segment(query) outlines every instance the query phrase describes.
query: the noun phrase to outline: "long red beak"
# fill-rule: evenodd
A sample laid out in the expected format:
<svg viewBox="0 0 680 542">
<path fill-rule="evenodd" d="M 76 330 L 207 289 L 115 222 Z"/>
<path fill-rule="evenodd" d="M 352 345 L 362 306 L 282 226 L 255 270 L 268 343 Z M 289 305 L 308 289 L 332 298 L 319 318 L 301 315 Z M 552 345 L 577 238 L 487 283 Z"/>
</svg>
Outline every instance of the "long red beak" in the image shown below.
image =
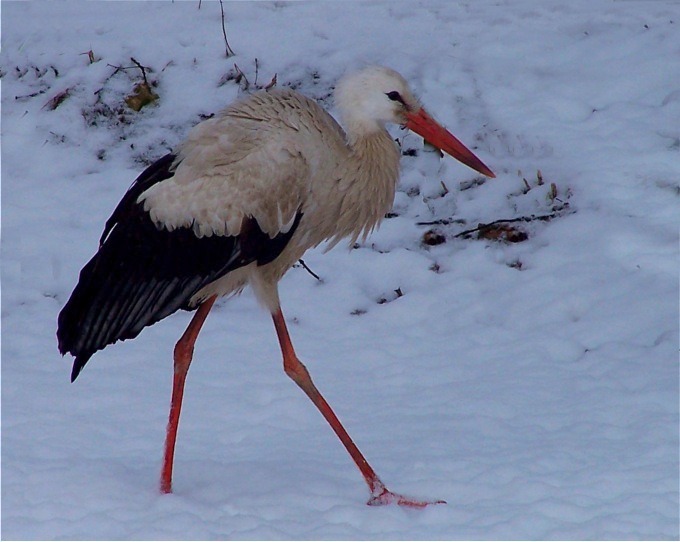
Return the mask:
<svg viewBox="0 0 680 542">
<path fill-rule="evenodd" d="M 473 169 L 491 178 L 495 178 L 495 174 L 477 157 L 454 136 L 437 122 L 421 107 L 418 111 L 406 114 L 407 118 L 406 127 L 420 135 L 428 142 Z"/>
</svg>

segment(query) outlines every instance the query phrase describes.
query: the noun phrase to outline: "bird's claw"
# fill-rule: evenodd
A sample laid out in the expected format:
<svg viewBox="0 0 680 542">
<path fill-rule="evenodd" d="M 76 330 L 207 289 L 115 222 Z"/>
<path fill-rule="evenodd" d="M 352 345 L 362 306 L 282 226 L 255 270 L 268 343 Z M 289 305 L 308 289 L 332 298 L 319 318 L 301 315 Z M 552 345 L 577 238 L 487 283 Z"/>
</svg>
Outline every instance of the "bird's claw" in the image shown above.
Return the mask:
<svg viewBox="0 0 680 542">
<path fill-rule="evenodd" d="M 438 504 L 446 504 L 446 501 L 442 500 L 426 501 L 410 498 L 393 492 L 387 489 L 384 485 L 380 484 L 373 489 L 371 498 L 368 500 L 367 505 L 372 506 L 379 506 L 393 504 L 413 508 L 423 508 L 429 505 Z"/>
</svg>

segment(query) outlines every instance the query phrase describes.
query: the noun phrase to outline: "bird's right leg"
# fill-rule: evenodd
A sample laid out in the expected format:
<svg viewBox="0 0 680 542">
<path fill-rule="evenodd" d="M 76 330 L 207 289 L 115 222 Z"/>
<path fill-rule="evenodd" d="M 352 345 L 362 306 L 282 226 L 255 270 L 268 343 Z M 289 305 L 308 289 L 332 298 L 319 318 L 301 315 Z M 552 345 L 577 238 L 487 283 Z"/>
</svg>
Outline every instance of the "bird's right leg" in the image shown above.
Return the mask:
<svg viewBox="0 0 680 542">
<path fill-rule="evenodd" d="M 176 344 L 174 350 L 174 371 L 172 397 L 166 436 L 164 459 L 161 475 L 160 486 L 161 493 L 172 493 L 172 475 L 175 445 L 186 376 L 191 362 L 195 343 L 201 328 L 205 321 L 216 299 L 215 295 L 202 303 L 197 310 L 185 332 Z"/>
<path fill-rule="evenodd" d="M 305 393 L 312 401 L 330 425 L 343 444 L 362 473 L 369 487 L 371 497 L 367 504 L 374 505 L 397 504 L 403 506 L 421 508 L 431 504 L 445 504 L 445 501 L 423 501 L 409 498 L 392 492 L 385 486 L 351 438 L 325 399 L 314 384 L 308 371 L 296 355 L 290 338 L 282 312 L 279 307 L 272 315 L 282 351 L 285 372 Z"/>
</svg>

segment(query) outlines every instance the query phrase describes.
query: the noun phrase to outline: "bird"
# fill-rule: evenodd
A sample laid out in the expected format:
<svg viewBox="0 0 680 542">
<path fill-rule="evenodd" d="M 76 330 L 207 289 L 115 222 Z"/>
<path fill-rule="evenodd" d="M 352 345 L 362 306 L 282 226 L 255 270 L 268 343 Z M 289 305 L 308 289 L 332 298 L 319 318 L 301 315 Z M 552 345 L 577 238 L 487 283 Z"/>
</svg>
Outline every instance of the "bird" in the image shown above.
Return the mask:
<svg viewBox="0 0 680 542">
<path fill-rule="evenodd" d="M 185 383 L 197 337 L 217 298 L 238 294 L 247 286 L 270 313 L 282 353 L 284 371 L 314 403 L 352 457 L 369 487 L 369 505 L 394 504 L 419 508 L 444 501 L 415 499 L 390 491 L 370 465 L 314 383 L 294 349 L 280 304 L 278 282 L 308 249 L 327 243 L 326 251 L 345 238 L 352 247 L 358 239 L 366 239 L 391 209 L 399 177 L 400 150 L 385 125 L 398 124 L 422 136 L 428 143 L 487 177 L 496 177 L 485 164 L 428 113 L 400 73 L 383 66 L 368 66 L 340 77 L 333 92 L 340 123 L 315 100 L 288 88 L 263 89 L 236 100 L 216 115 L 195 125 L 181 144 L 149 166 L 136 178 L 104 225 L 97 252 L 81 270 L 77 284 L 57 319 L 58 352 L 74 356 L 71 378 L 73 383 L 93 354 L 111 344 L 137 337 L 141 331 L 181 309 L 195 313 L 174 348 L 172 391 L 160 481 L 160 492 L 171 493 L 174 456 Z"/>
</svg>

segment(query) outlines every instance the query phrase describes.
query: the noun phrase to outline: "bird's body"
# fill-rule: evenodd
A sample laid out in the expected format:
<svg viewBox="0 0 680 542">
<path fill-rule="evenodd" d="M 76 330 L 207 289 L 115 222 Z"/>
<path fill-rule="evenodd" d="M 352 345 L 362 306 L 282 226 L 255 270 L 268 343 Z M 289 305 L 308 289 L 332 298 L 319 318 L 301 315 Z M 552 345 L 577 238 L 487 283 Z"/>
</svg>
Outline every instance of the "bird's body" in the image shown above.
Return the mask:
<svg viewBox="0 0 680 542">
<path fill-rule="evenodd" d="M 84 355 L 77 360 L 78 372 L 91 353 L 115 340 L 136 337 L 145 318 L 151 324 L 180 308 L 193 308 L 212 295 L 224 296 L 240 291 L 250 283 L 259 300 L 271 311 L 278 305 L 277 282 L 307 249 L 329 240 L 334 243 L 348 237 L 353 241 L 370 232 L 391 207 L 398 175 L 399 154 L 395 144 L 384 130 L 365 135 L 349 147 L 338 123 L 314 101 L 289 89 L 255 93 L 195 127 L 177 150 L 149 167 L 136 181 L 112 218 L 96 259 L 105 259 L 107 253 L 116 250 L 115 261 L 129 263 L 116 277 L 111 277 L 109 265 L 100 268 L 107 276 L 108 286 L 104 291 L 123 286 L 109 283 L 114 279 L 127 284 L 139 276 L 140 261 L 144 261 L 150 282 L 165 274 L 173 280 L 176 265 L 185 266 L 188 259 L 219 257 L 203 275 L 209 277 L 172 290 L 162 301 L 150 299 L 147 307 L 140 306 L 130 321 L 130 328 L 119 327 L 102 345 L 99 326 L 91 326 L 92 341 L 82 348 Z M 252 250 L 243 260 L 225 266 L 237 248 L 231 241 L 248 242 L 245 230 L 259 229 L 262 234 L 251 242 Z M 275 238 L 286 237 L 285 246 L 272 257 L 265 254 Z M 140 227 L 124 230 L 133 214 L 137 222 L 145 223 L 145 238 L 139 238 Z M 112 310 L 104 315 L 99 309 L 95 315 L 104 326 L 112 319 Z M 119 252 L 130 254 L 130 244 L 139 240 L 139 252 L 125 259 Z M 139 298 L 138 290 L 150 286 L 144 278 L 129 295 Z M 122 297 L 117 297 L 113 311 L 128 309 Z M 74 321 L 65 310 L 62 322 Z M 92 276 L 91 283 L 98 283 L 103 279 Z"/>
<path fill-rule="evenodd" d="M 338 123 L 313 100 L 291 90 L 272 90 L 255 94 L 231 106 L 215 117 L 197 126 L 178 151 L 176 172 L 172 179 L 151 188 L 140 197 L 152 220 L 167 228 L 192 228 L 197 236 L 239 236 L 245 219 L 254 218 L 262 231 L 271 238 L 291 232 L 298 214 L 302 215 L 291 238 L 277 258 L 265 265 L 249 264 L 236 278 L 226 277 L 202 289 L 192 300 L 192 306 L 213 294 L 224 295 L 240 289 L 247 283 L 274 284 L 308 249 L 328 240 L 336 242 L 348 237 L 353 241 L 371 231 L 391 207 L 398 174 L 399 155 L 394 143 L 384 131 L 365 137 L 350 148 Z M 273 293 L 255 288 L 260 301 L 271 309 L 277 301 Z M 372 157 L 369 162 L 358 157 L 364 155 Z M 185 201 L 193 201 L 194 207 L 186 207 Z M 366 147 L 376 151 L 367 154 Z"/>
<path fill-rule="evenodd" d="M 314 101 L 290 89 L 255 93 L 194 127 L 183 144 L 145 170 L 132 185 L 107 222 L 97 253 L 81 272 L 79 283 L 59 316 L 58 333 L 60 352 L 74 354 L 73 380 L 95 352 L 114 342 L 136 337 L 142 329 L 181 309 L 200 309 L 175 350 L 176 380 L 179 367 L 181 390 L 173 389 L 173 400 L 164 467 L 164 490 L 169 491 L 174 444 L 183 387 L 192 353 L 182 354 L 185 345 L 191 352 L 197 333 L 216 297 L 238 293 L 248 284 L 273 316 L 283 351 L 285 371 L 301 386 L 328 419 L 368 480 L 374 474 L 347 435 L 348 444 L 338 429 L 339 422 L 314 386 L 292 349 L 279 304 L 278 281 L 308 249 L 328 240 L 330 247 L 347 237 L 351 242 L 370 233 L 391 208 L 399 173 L 399 151 L 384 127 L 385 122 L 402 122 L 485 174 L 494 174 L 424 112 L 400 75 L 385 68 L 369 68 L 341 80 L 335 93 L 347 132 Z M 368 483 L 375 497 L 382 491 Z"/>
</svg>

